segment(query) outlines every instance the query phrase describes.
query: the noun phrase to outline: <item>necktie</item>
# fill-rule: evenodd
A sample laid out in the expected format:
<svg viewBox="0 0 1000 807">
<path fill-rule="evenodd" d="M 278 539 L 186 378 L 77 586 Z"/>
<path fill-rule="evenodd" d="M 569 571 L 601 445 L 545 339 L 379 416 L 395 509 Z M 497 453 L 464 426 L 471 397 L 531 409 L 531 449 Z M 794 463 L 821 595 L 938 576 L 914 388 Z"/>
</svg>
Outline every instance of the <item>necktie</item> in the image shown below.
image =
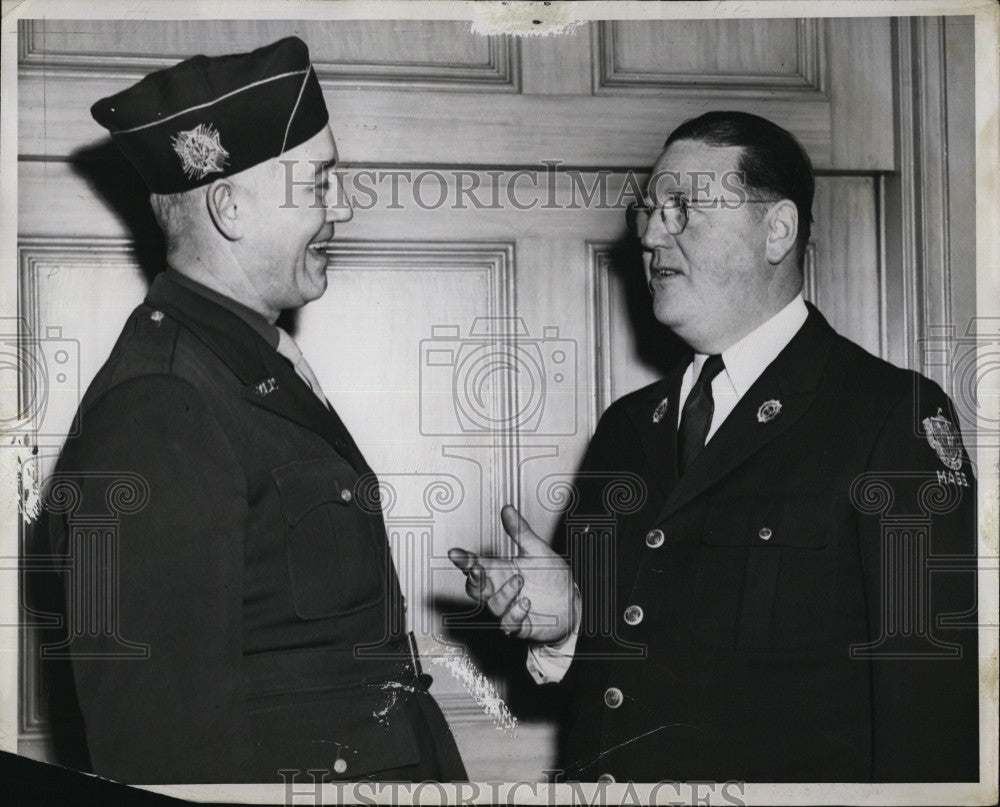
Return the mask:
<svg viewBox="0 0 1000 807">
<path fill-rule="evenodd" d="M 323 404 L 325 408 L 329 408 L 329 404 L 324 394 L 319 382 L 312 369 L 304 357 L 298 346 L 289 334 L 279 327 L 279 342 L 277 346 L 277 352 L 288 360 L 293 366 L 296 372 Z"/>
<path fill-rule="evenodd" d="M 684 473 L 704 446 L 714 411 L 714 402 L 712 394 L 712 381 L 725 368 L 721 355 L 711 355 L 705 361 L 698 378 L 691 390 L 683 408 L 678 438 L 679 454 L 679 474 Z"/>
</svg>

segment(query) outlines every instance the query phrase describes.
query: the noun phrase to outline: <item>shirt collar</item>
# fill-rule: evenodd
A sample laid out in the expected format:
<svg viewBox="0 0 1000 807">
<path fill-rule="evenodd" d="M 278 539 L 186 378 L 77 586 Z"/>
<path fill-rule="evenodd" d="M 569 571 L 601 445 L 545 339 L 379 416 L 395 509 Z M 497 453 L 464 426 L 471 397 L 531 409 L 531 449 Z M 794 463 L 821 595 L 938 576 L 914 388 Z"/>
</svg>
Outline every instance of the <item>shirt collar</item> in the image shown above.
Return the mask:
<svg viewBox="0 0 1000 807">
<path fill-rule="evenodd" d="M 167 274 L 173 282 L 197 294 L 226 309 L 237 316 L 245 322 L 269 344 L 272 348 L 277 349 L 280 336 L 277 327 L 269 323 L 264 316 L 250 308 L 204 285 L 173 269 L 168 269 Z"/>
<path fill-rule="evenodd" d="M 788 305 L 764 323 L 722 353 L 726 376 L 738 396 L 742 396 L 789 343 L 805 322 L 809 314 L 801 291 Z M 693 362 L 694 378 L 698 376 L 707 356 L 703 354 L 695 354 Z"/>
</svg>

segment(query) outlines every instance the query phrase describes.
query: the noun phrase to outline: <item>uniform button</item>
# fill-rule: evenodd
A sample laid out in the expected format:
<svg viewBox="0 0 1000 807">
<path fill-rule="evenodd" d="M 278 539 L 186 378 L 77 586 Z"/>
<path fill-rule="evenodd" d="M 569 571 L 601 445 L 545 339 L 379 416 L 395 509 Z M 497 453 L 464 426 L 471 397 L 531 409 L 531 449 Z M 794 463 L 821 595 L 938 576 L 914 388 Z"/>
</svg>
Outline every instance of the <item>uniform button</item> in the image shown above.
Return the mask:
<svg viewBox="0 0 1000 807">
<path fill-rule="evenodd" d="M 334 772 L 338 774 L 342 774 L 346 772 L 347 768 L 347 763 L 343 758 L 339 758 L 335 760 L 333 767 Z"/>
<path fill-rule="evenodd" d="M 635 626 L 642 622 L 644 615 L 643 609 L 637 605 L 629 605 L 624 612 L 624 619 L 627 624 L 631 626 Z"/>
<path fill-rule="evenodd" d="M 609 687 L 604 694 L 604 700 L 606 705 L 610 708 L 615 709 L 621 706 L 623 702 L 623 693 L 616 687 Z"/>
<path fill-rule="evenodd" d="M 772 536 L 772 530 L 766 527 L 764 527 L 759 530 L 759 537 L 765 541 L 769 540 Z"/>
<path fill-rule="evenodd" d="M 341 498 L 345 503 L 349 503 L 352 499 L 352 495 L 350 491 L 346 489 L 341 491 Z"/>
<path fill-rule="evenodd" d="M 598 783 L 615 783 L 616 781 L 615 777 L 609 773 L 605 773 L 598 776 L 597 780 Z"/>
<path fill-rule="evenodd" d="M 663 545 L 665 538 L 663 531 L 659 529 L 655 529 L 647 533 L 645 541 L 648 547 L 655 549 Z"/>
<path fill-rule="evenodd" d="M 150 319 L 154 322 L 158 324 L 161 322 L 164 317 L 164 313 L 158 310 L 154 310 L 150 315 Z"/>
</svg>

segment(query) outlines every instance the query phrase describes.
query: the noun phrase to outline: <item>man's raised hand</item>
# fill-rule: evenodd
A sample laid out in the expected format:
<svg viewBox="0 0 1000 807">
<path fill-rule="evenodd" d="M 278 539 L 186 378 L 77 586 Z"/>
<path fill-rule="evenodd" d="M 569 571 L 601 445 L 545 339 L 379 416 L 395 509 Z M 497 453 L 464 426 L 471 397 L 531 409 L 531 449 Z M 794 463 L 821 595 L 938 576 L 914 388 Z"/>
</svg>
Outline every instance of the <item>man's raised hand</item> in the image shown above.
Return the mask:
<svg viewBox="0 0 1000 807">
<path fill-rule="evenodd" d="M 556 644 L 566 639 L 579 620 L 580 609 L 579 598 L 567 562 L 537 536 L 515 508 L 507 504 L 501 511 L 501 520 L 505 530 L 518 548 L 517 556 L 510 558 L 481 557 L 460 547 L 449 550 L 449 558 L 466 576 L 466 591 L 473 600 L 485 603 L 491 612 L 500 618 L 501 628 L 509 635 L 546 644 Z"/>
</svg>

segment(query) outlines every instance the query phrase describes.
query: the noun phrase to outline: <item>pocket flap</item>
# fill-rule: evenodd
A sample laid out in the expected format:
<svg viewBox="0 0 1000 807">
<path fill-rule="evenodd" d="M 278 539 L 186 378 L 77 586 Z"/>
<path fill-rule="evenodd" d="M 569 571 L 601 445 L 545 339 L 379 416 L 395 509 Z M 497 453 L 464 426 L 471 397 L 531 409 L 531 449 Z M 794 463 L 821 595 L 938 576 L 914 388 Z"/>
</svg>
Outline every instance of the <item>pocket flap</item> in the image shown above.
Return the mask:
<svg viewBox="0 0 1000 807">
<path fill-rule="evenodd" d="M 348 506 L 351 498 L 350 491 L 354 481 L 354 471 L 346 462 L 338 458 L 328 457 L 305 461 L 296 461 L 272 470 L 272 474 L 279 492 L 283 517 L 289 526 L 294 526 L 310 511 L 323 504 L 332 503 Z"/>
</svg>

